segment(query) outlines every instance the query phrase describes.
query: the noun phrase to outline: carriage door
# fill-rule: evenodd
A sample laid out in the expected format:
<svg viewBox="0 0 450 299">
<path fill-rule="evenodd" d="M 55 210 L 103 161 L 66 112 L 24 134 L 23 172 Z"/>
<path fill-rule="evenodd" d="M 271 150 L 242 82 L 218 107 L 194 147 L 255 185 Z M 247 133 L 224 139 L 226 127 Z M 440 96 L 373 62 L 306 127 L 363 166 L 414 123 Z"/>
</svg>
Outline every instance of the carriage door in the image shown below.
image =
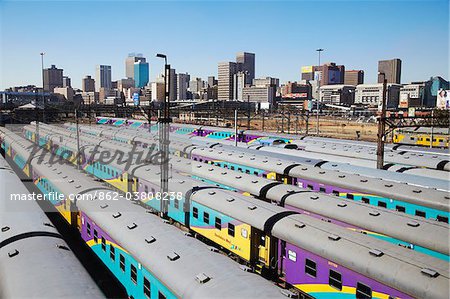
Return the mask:
<svg viewBox="0 0 450 299">
<path fill-rule="evenodd" d="M 270 241 L 271 243 L 270 237 L 262 233 L 259 236 L 258 255 L 259 262 L 263 264 L 267 267 L 271 266 L 270 265 Z"/>
</svg>

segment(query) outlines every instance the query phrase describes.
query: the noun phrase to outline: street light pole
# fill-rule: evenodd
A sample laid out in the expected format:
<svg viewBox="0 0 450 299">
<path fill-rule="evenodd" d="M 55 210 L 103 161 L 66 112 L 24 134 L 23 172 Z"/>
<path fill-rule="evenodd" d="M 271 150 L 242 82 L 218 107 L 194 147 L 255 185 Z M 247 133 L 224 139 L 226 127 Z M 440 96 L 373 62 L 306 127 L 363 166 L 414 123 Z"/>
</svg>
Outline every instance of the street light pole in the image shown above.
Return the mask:
<svg viewBox="0 0 450 299">
<path fill-rule="evenodd" d="M 238 127 L 237 129 L 238 125 L 237 123 L 238 119 L 238 112 L 237 108 L 235 108 L 234 115 L 234 125 L 235 129 L 234 142 L 235 147 L 237 147 L 237 142 L 238 142 L 237 138 L 238 132 Z"/>
<path fill-rule="evenodd" d="M 386 96 L 387 82 L 386 78 L 385 73 L 379 73 L 383 78 L 383 93 L 381 103 L 381 114 L 378 120 L 378 124 L 377 145 L 377 169 L 383 169 L 384 163 L 384 150 L 385 128 L 386 106 Z"/>
<path fill-rule="evenodd" d="M 320 133 L 319 130 L 319 109 L 320 91 L 320 79 L 322 78 L 318 78 L 317 89 L 318 97 L 316 100 L 316 115 L 317 121 L 316 119 L 317 131 L 317 135 L 318 137 Z M 322 52 L 325 50 L 321 48 L 315 50 L 318 52 L 318 66 L 320 69 L 321 65 L 321 52 Z M 321 71 L 322 73 L 322 70 Z"/>
<path fill-rule="evenodd" d="M 156 57 L 164 59 L 165 63 L 165 68 L 164 83 L 165 87 L 164 100 L 162 103 L 162 112 L 159 119 L 159 146 L 161 154 L 161 163 L 160 167 L 161 175 L 160 185 L 161 199 L 161 215 L 164 219 L 167 215 L 168 211 L 168 206 L 169 202 L 166 200 L 162 200 L 168 196 L 169 162 L 169 126 L 171 121 L 170 116 L 170 71 L 170 66 L 167 62 L 167 56 L 163 54 L 157 54 Z"/>
<path fill-rule="evenodd" d="M 40 53 L 41 57 L 41 61 L 42 79 L 42 87 L 43 85 L 42 91 L 43 109 L 43 121 L 45 124 L 45 103 L 44 86 L 44 80 L 45 82 L 44 75 L 44 58 L 45 52 L 42 52 Z"/>
<path fill-rule="evenodd" d="M 247 118 L 247 128 L 248 130 L 252 129 L 250 127 L 251 120 L 250 113 L 251 115 L 250 102 L 250 95 L 248 95 L 247 98 L 247 115 L 248 113 Z"/>
<path fill-rule="evenodd" d="M 75 108 L 75 112 L 76 128 L 77 147 L 77 151 L 76 160 L 77 169 L 79 170 L 81 169 L 80 164 L 81 164 L 80 159 L 81 156 L 80 151 L 80 144 L 79 127 L 78 110 L 79 109 Z"/>
</svg>

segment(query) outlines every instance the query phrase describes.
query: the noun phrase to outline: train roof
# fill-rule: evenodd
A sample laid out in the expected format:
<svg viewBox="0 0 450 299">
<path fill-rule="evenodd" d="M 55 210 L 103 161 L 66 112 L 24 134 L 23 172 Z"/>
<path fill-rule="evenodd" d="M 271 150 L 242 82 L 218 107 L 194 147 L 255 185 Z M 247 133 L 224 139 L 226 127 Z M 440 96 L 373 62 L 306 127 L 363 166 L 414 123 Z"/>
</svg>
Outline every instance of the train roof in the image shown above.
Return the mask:
<svg viewBox="0 0 450 299">
<path fill-rule="evenodd" d="M 326 170 L 315 167 L 305 166 L 293 166 L 288 172 L 290 176 L 313 180 L 325 184 L 345 188 L 356 191 L 361 191 L 367 194 L 374 194 L 388 198 L 393 198 L 414 204 L 426 206 L 444 211 L 450 211 L 450 195 L 446 192 L 430 188 L 426 188 L 388 181 L 380 179 L 361 176 L 357 174 L 342 173 L 342 172 Z"/>
<path fill-rule="evenodd" d="M 419 168 L 415 168 L 421 171 L 411 171 L 415 167 L 410 167 L 405 170 L 405 165 L 394 165 L 387 167 L 388 171 L 376 169 L 376 161 L 360 159 L 349 157 L 338 156 L 325 153 L 321 153 L 309 152 L 301 150 L 291 150 L 283 148 L 267 147 L 261 147 L 257 149 L 268 156 L 276 158 L 291 159 L 299 163 L 313 166 L 317 165 L 321 168 L 331 170 L 337 170 L 349 173 L 357 173 L 371 177 L 380 178 L 392 181 L 401 182 L 406 182 L 409 184 L 446 190 L 450 188 L 448 180 L 450 174 L 444 171 L 436 171 L 431 169 Z M 401 172 L 392 171 L 401 169 L 405 172 Z"/>
<path fill-rule="evenodd" d="M 428 206 L 434 208 L 445 211 L 449 211 L 450 195 L 446 192 L 437 190 L 430 188 L 425 188 L 368 177 L 336 171 L 323 169 L 316 167 L 302 165 L 293 161 L 269 158 L 261 155 L 253 155 L 249 154 L 224 151 L 216 149 L 194 149 L 192 153 L 205 157 L 211 161 L 222 160 L 251 167 L 281 174 L 287 174 L 291 176 L 316 181 L 320 183 L 348 189 L 354 191 L 360 191 L 364 193 L 380 195 L 389 198 L 393 198 L 415 204 Z"/>
<path fill-rule="evenodd" d="M 0 255 L 0 297 L 11 298 L 29 298 L 33 297 L 46 298 L 78 298 L 82 297 L 95 298 L 106 298 L 84 268 L 77 259 L 59 233 L 34 200 L 21 200 L 13 201 L 10 197 L 12 193 L 22 196 L 28 196 L 29 192 L 0 155 L 0 180 L 7 188 L 0 188 L 0 195 L 3 200 L 0 203 L 0 214 L 2 229 L 0 237 Z M 28 234 L 36 236 L 30 238 L 19 238 Z M 68 276 L 71 284 L 66 284 Z"/>
<path fill-rule="evenodd" d="M 284 218 L 275 223 L 272 231 L 273 235 L 292 244 L 301 244 L 301 248 L 314 253 L 318 253 L 330 261 L 348 268 L 417 298 L 445 298 L 449 297 L 448 281 L 449 277 L 448 264 L 434 258 L 420 254 L 411 250 L 405 250 L 400 247 L 374 239 L 368 240 L 367 236 L 346 230 L 331 229 L 327 223 L 320 220 L 308 221 L 307 216 L 303 214 L 295 214 Z"/>
<path fill-rule="evenodd" d="M 285 205 L 304 210 L 356 226 L 371 231 L 390 236 L 449 255 L 449 244 L 448 225 L 431 220 L 425 219 L 378 207 L 369 206 L 363 203 L 307 190 L 295 186 L 276 183 L 270 180 L 202 163 L 197 162 L 193 164 L 192 172 L 194 175 L 245 191 L 255 196 L 262 196 L 279 204 L 283 200 Z M 177 160 L 178 164 L 184 164 L 183 160 Z"/>
<path fill-rule="evenodd" d="M 427 294 L 432 294 L 438 298 L 445 298 L 448 293 L 448 282 L 449 274 L 448 264 L 429 256 L 399 247 L 389 243 L 370 238 L 366 236 L 308 216 L 303 214 L 283 214 L 286 210 L 268 203 L 256 200 L 234 193 L 225 192 L 220 190 L 201 189 L 193 193 L 192 200 L 236 219 L 250 224 L 255 227 L 264 231 L 269 229 L 272 235 L 289 243 L 320 255 L 329 260 L 398 289 L 405 291 L 413 296 L 422 297 Z M 432 278 L 423 273 L 421 269 L 429 269 L 439 272 L 439 276 Z M 271 218 L 278 220 L 273 222 L 273 229 Z"/>
<path fill-rule="evenodd" d="M 271 283 L 256 275 L 245 272 L 236 264 L 226 256 L 210 251 L 207 246 L 192 238 L 187 236 L 179 229 L 165 223 L 156 216 L 150 215 L 142 207 L 133 204 L 120 196 L 118 201 L 82 200 L 77 202 L 77 206 L 82 211 L 139 261 L 148 270 L 154 274 L 179 297 L 188 298 L 206 298 L 215 295 L 221 297 L 255 297 L 270 298 L 284 297 L 279 289 Z M 115 192 L 103 187 L 100 183 L 87 180 L 83 174 L 66 165 L 59 165 L 55 171 L 52 167 L 46 167 L 49 177 L 53 177 L 60 172 L 65 175 L 69 175 L 74 180 L 73 186 L 81 186 L 74 193 L 94 193 L 93 187 L 98 191 Z M 120 212 L 120 217 L 111 217 L 118 212 Z M 128 227 L 133 224 L 137 224 L 132 230 Z M 150 243 L 145 240 L 154 240 Z M 230 283 L 223 284 L 224 280 Z"/>
</svg>

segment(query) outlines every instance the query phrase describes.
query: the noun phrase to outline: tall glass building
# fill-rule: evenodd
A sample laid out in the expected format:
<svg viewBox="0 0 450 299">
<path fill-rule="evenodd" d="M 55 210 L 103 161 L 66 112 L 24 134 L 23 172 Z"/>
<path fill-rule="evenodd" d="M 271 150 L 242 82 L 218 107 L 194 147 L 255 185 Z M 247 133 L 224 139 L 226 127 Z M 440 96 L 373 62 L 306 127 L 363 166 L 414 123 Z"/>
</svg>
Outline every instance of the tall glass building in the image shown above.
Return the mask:
<svg viewBox="0 0 450 299">
<path fill-rule="evenodd" d="M 134 73 L 135 87 L 137 88 L 141 88 L 145 86 L 146 86 L 149 81 L 149 65 L 147 62 L 139 61 L 134 63 Z"/>
</svg>

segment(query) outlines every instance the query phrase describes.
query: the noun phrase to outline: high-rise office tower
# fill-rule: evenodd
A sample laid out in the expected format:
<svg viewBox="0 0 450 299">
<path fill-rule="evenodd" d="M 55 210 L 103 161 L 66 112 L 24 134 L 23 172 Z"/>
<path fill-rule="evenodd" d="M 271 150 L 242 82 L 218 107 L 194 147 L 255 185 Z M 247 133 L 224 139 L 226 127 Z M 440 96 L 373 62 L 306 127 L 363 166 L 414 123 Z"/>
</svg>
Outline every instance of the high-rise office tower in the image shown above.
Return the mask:
<svg viewBox="0 0 450 299">
<path fill-rule="evenodd" d="M 71 87 L 71 79 L 67 76 L 63 76 L 63 87 Z"/>
<path fill-rule="evenodd" d="M 176 75 L 177 81 L 177 100 L 187 100 L 187 91 L 189 86 L 190 76 L 188 73 L 182 74 L 184 73 L 180 73 Z"/>
<path fill-rule="evenodd" d="M 384 73 L 387 81 L 387 83 L 393 83 L 400 84 L 401 82 L 401 60 L 397 58 L 396 59 L 386 60 L 382 60 L 378 62 L 378 72 L 380 73 Z M 378 79 L 378 83 L 383 83 L 383 78 L 379 73 Z"/>
<path fill-rule="evenodd" d="M 208 77 L 207 86 L 207 98 L 209 99 L 216 100 L 217 98 L 218 82 L 213 75 Z"/>
<path fill-rule="evenodd" d="M 238 71 L 246 73 L 245 80 L 245 84 L 252 84 L 252 82 L 255 77 L 255 53 L 239 52 L 236 56 L 236 61 L 238 69 Z"/>
<path fill-rule="evenodd" d="M 321 81 L 320 84 L 321 86 L 328 85 L 339 84 L 343 84 L 344 82 L 345 70 L 345 66 L 343 65 L 336 65 L 336 63 L 330 62 L 331 63 L 326 63 L 321 66 L 319 66 L 320 68 Z"/>
<path fill-rule="evenodd" d="M 46 69 L 44 69 L 44 75 L 43 73 L 44 79 L 44 91 L 53 92 L 55 87 L 63 87 L 63 69 L 57 69 L 55 65 L 51 65 L 51 67 Z"/>
<path fill-rule="evenodd" d="M 218 84 L 217 79 L 216 81 L 215 76 L 208 76 L 208 87 L 212 87 Z"/>
<path fill-rule="evenodd" d="M 169 101 L 175 101 L 177 98 L 177 83 L 176 70 L 171 68 L 170 71 L 170 77 L 169 92 L 170 90 L 169 97 Z"/>
<path fill-rule="evenodd" d="M 218 64 L 218 100 L 233 100 L 234 92 L 233 93 L 234 81 L 234 76 L 237 72 L 237 64 L 234 62 L 222 62 Z"/>
<path fill-rule="evenodd" d="M 96 68 L 96 78 L 95 80 L 96 90 L 100 91 L 100 88 L 110 89 L 112 88 L 111 71 L 111 66 L 107 65 L 97 65 Z"/>
<path fill-rule="evenodd" d="M 139 54 L 134 53 L 130 53 L 126 59 L 125 62 L 126 73 L 126 77 L 129 78 L 135 79 L 135 71 L 134 64 L 137 62 L 141 62 L 145 63 L 146 61 L 142 54 L 138 53 Z"/>
<path fill-rule="evenodd" d="M 83 92 L 94 92 L 95 90 L 95 80 L 88 75 L 82 80 L 82 88 Z"/>
<path fill-rule="evenodd" d="M 134 75 L 135 87 L 137 88 L 141 88 L 147 85 L 149 81 L 149 65 L 145 60 L 143 61 L 138 61 L 134 63 Z"/>
<path fill-rule="evenodd" d="M 354 86 L 365 83 L 364 82 L 364 71 L 362 70 L 347 70 L 346 72 L 345 70 L 344 84 L 347 85 L 352 85 Z"/>
<path fill-rule="evenodd" d="M 235 74 L 233 80 L 234 85 L 233 90 L 234 94 L 233 99 L 240 101 L 244 100 L 243 99 L 243 90 L 246 85 L 247 77 L 249 77 L 245 74 L 247 73 L 239 72 Z"/>
</svg>

